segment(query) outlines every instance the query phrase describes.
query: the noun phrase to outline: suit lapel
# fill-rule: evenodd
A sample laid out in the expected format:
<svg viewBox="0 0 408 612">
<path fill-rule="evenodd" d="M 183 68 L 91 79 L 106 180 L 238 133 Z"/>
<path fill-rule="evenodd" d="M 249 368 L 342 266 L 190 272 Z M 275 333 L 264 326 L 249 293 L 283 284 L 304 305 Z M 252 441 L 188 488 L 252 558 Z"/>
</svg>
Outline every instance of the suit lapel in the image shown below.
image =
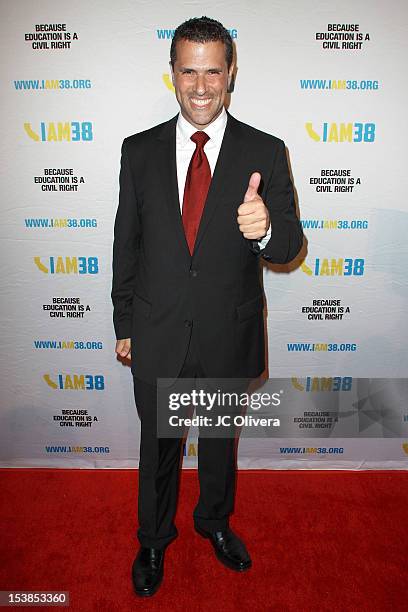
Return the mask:
<svg viewBox="0 0 408 612">
<path fill-rule="evenodd" d="M 239 122 L 235 119 L 227 112 L 227 122 L 222 143 L 212 178 L 204 209 L 202 215 L 196 240 L 193 255 L 195 254 L 208 228 L 210 222 L 220 201 L 224 199 L 228 198 L 229 187 L 235 184 L 237 172 L 241 166 L 242 146 L 240 135 Z M 241 203 L 237 202 L 237 207 Z"/>
<path fill-rule="evenodd" d="M 163 187 L 166 192 L 166 200 L 168 209 L 170 224 L 170 231 L 174 233 L 179 243 L 182 252 L 184 256 L 190 259 L 190 254 L 183 226 L 180 208 L 177 177 L 176 150 L 176 126 L 178 115 L 173 118 L 164 124 L 163 129 L 158 138 L 159 145 L 158 150 L 157 166 L 163 174 Z"/>
</svg>

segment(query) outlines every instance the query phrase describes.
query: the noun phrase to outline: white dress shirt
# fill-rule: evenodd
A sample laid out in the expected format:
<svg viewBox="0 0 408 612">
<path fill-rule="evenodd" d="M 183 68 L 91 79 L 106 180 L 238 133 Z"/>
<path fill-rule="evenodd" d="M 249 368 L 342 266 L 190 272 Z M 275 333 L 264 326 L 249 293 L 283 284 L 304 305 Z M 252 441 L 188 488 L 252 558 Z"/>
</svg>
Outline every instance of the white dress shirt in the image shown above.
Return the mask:
<svg viewBox="0 0 408 612">
<path fill-rule="evenodd" d="M 180 112 L 178 116 L 176 127 L 176 153 L 177 175 L 179 197 L 180 211 L 182 211 L 185 182 L 190 161 L 196 147 L 195 143 L 190 139 L 193 134 L 198 131 L 196 127 L 189 123 Z M 218 117 L 203 130 L 211 139 L 203 146 L 208 160 L 212 177 L 216 165 L 222 142 L 227 122 L 227 114 L 224 107 Z M 269 239 L 271 234 L 271 226 L 264 238 L 258 241 L 261 249 L 265 246 Z M 241 204 L 237 202 L 237 208 Z"/>
</svg>

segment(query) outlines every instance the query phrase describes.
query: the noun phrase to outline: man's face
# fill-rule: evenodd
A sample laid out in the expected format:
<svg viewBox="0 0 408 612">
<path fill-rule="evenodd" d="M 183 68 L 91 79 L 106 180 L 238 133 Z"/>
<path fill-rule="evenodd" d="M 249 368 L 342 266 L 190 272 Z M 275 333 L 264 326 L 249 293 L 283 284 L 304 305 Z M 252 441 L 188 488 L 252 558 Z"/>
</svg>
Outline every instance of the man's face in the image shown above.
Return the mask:
<svg viewBox="0 0 408 612">
<path fill-rule="evenodd" d="M 182 115 L 198 129 L 203 129 L 216 119 L 222 110 L 227 92 L 229 82 L 232 77 L 233 65 L 228 69 L 225 54 L 225 46 L 223 42 L 219 41 L 200 43 L 180 39 L 177 43 L 177 58 L 172 69 L 172 78 L 175 89 L 176 97 L 180 105 Z"/>
</svg>

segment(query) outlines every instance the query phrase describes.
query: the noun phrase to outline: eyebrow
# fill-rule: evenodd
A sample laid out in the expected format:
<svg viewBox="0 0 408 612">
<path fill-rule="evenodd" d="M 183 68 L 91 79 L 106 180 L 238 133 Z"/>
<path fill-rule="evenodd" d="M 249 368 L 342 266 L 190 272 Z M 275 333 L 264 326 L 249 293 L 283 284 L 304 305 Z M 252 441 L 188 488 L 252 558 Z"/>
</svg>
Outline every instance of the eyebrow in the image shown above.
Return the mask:
<svg viewBox="0 0 408 612">
<path fill-rule="evenodd" d="M 215 71 L 222 72 L 223 70 L 223 68 L 218 66 L 216 67 L 212 67 L 204 68 L 201 70 L 208 71 Z M 200 69 L 198 69 L 188 66 L 182 66 L 178 69 L 181 70 L 190 70 L 194 72 L 198 72 L 196 71 Z"/>
</svg>

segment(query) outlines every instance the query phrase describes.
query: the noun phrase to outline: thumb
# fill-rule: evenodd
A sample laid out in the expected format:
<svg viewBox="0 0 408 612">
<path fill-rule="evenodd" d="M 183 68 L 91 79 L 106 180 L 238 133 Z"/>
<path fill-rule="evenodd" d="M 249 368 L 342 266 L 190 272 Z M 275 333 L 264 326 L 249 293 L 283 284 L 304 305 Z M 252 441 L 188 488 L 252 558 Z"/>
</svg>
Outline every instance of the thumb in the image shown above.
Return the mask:
<svg viewBox="0 0 408 612">
<path fill-rule="evenodd" d="M 261 178 L 261 174 L 258 172 L 253 172 L 249 180 L 248 187 L 244 197 L 244 202 L 250 201 L 254 199 L 258 196 L 258 189 L 260 184 Z"/>
</svg>

